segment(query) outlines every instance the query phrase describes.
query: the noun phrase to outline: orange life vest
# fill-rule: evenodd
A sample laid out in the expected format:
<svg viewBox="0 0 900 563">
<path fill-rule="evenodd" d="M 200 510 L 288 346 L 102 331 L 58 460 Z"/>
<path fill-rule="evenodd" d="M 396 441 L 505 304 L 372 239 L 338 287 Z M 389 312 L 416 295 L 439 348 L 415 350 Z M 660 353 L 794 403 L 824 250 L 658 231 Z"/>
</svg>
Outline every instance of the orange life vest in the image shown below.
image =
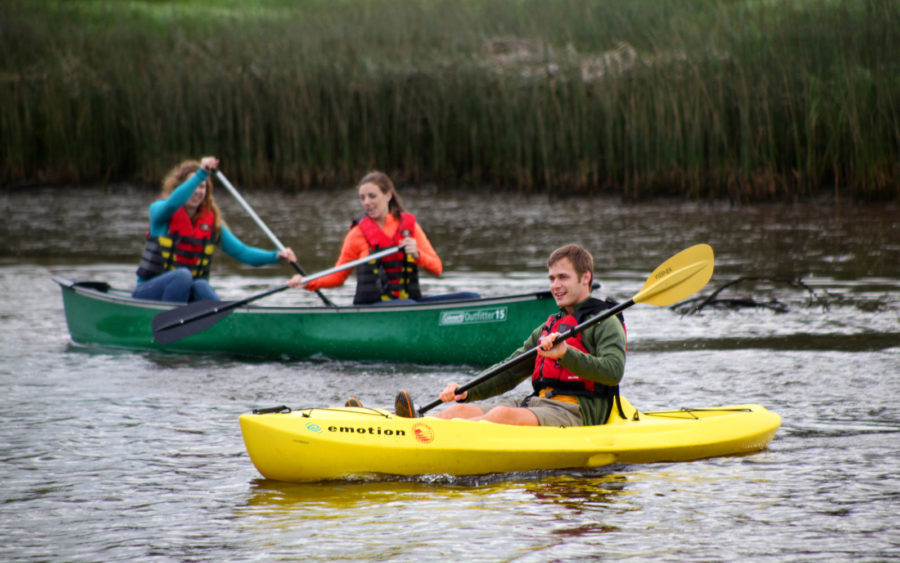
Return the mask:
<svg viewBox="0 0 900 563">
<path fill-rule="evenodd" d="M 582 378 L 561 366 L 558 360 L 537 355 L 532 376 L 532 383 L 535 393 L 548 388 L 553 390 L 551 395 L 573 395 L 607 397 L 617 392 L 617 388 Z M 550 316 L 544 326 L 541 336 L 545 336 L 554 332 L 563 333 L 576 326 L 588 318 L 614 306 L 614 302 L 591 298 L 574 313 L 564 314 L 560 312 Z M 581 332 L 565 340 L 568 346 L 585 353 L 589 353 L 582 338 Z M 617 317 L 624 327 L 624 318 L 620 313 Z"/>
</svg>

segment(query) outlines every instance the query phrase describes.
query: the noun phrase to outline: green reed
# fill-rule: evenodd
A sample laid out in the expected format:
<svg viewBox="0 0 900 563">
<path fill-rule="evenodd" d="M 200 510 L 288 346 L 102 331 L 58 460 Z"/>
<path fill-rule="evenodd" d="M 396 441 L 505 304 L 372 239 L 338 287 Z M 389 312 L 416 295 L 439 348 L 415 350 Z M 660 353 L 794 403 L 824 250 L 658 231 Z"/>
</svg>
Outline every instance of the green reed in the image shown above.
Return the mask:
<svg viewBox="0 0 900 563">
<path fill-rule="evenodd" d="M 896 198 L 900 189 L 900 4 L 890 0 L 776 2 L 685 0 L 357 0 L 306 2 L 221 0 L 213 2 L 67 0 L 0 0 L 6 15 L 0 23 L 0 184 L 133 179 L 155 182 L 181 158 L 218 154 L 228 175 L 243 182 L 294 188 L 348 186 L 369 168 L 381 168 L 402 181 L 504 186 L 520 190 L 619 194 L 628 198 L 678 196 L 748 201 L 827 194 L 868 199 Z"/>
</svg>

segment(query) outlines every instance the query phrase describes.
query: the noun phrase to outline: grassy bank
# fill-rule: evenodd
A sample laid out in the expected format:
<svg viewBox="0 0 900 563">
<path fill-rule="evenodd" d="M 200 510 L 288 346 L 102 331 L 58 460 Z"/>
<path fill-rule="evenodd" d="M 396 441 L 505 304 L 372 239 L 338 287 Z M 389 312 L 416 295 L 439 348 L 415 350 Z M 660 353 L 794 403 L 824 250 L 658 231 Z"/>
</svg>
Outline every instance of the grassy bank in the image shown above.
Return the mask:
<svg viewBox="0 0 900 563">
<path fill-rule="evenodd" d="M 312 2 L 260 1 L 250 6 L 236 0 L 201 1 L 2 0 L 4 16 L 0 23 L 0 183 L 137 179 L 156 183 L 167 168 L 186 155 L 218 154 L 230 176 L 244 184 L 274 184 L 293 189 L 350 185 L 366 169 L 379 167 L 406 181 L 501 186 L 527 191 L 606 192 L 637 198 L 660 195 L 758 200 L 829 193 L 864 199 L 896 198 L 900 193 L 900 6 L 893 0 L 826 1 L 592 0 L 345 0 Z"/>
</svg>

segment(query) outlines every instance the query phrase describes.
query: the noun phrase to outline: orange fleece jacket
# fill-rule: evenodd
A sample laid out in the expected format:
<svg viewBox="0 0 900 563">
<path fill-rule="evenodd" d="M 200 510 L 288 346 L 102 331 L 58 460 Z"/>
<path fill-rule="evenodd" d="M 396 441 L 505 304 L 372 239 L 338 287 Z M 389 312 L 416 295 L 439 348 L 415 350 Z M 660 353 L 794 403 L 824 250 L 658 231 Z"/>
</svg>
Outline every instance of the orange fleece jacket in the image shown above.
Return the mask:
<svg viewBox="0 0 900 563">
<path fill-rule="evenodd" d="M 416 262 L 419 268 L 439 277 L 442 272 L 442 262 L 421 227 L 416 221 L 412 237 L 417 241 L 419 256 Z M 355 224 L 346 235 L 336 266 L 352 261 L 370 254 L 370 250 L 363 234 L 359 226 Z M 348 269 L 311 281 L 304 288 L 313 291 L 323 288 L 337 287 L 343 285 L 353 269 Z M 395 234 L 398 226 L 398 221 L 392 214 L 388 214 L 383 229 L 384 233 L 390 238 Z"/>
</svg>

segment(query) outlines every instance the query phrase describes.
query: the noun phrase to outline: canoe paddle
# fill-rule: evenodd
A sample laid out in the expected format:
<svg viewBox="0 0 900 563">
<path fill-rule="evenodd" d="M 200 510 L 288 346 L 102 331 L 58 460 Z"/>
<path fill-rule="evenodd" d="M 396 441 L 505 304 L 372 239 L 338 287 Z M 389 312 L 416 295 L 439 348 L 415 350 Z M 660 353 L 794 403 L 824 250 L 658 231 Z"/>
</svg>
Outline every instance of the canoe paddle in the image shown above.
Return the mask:
<svg viewBox="0 0 900 563">
<path fill-rule="evenodd" d="M 260 218 L 220 170 L 216 170 L 216 176 L 224 186 L 245 210 L 278 249 L 283 252 L 285 248 L 281 242 Z M 329 300 L 320 290 L 314 291 L 321 299 L 326 306 L 335 307 L 334 303 Z M 306 276 L 305 272 L 297 262 L 290 262 L 291 266 L 302 276 Z"/>
<path fill-rule="evenodd" d="M 714 269 L 714 256 L 712 248 L 706 244 L 699 244 L 686 249 L 671 257 L 653 271 L 643 287 L 634 297 L 586 320 L 558 336 L 556 341 L 568 339 L 589 327 L 613 316 L 637 303 L 646 303 L 657 306 L 666 306 L 682 300 L 692 295 L 704 287 L 711 277 Z M 477 378 L 457 388 L 456 395 L 466 391 L 510 368 L 535 356 L 541 345 L 538 345 L 496 366 Z M 406 391 L 401 391 L 397 398 L 397 404 L 408 404 L 410 413 L 415 412 Z M 438 399 L 418 409 L 419 416 L 443 403 Z"/>
<path fill-rule="evenodd" d="M 165 345 L 203 331 L 217 323 L 238 307 L 289 288 L 289 285 L 285 284 L 236 301 L 225 301 L 205 300 L 196 302 L 159 313 L 153 318 L 152 325 L 154 339 L 159 343 Z M 305 282 L 321 278 L 400 251 L 402 247 L 398 245 L 371 254 L 353 261 L 348 262 L 317 273 L 305 278 Z"/>
</svg>

